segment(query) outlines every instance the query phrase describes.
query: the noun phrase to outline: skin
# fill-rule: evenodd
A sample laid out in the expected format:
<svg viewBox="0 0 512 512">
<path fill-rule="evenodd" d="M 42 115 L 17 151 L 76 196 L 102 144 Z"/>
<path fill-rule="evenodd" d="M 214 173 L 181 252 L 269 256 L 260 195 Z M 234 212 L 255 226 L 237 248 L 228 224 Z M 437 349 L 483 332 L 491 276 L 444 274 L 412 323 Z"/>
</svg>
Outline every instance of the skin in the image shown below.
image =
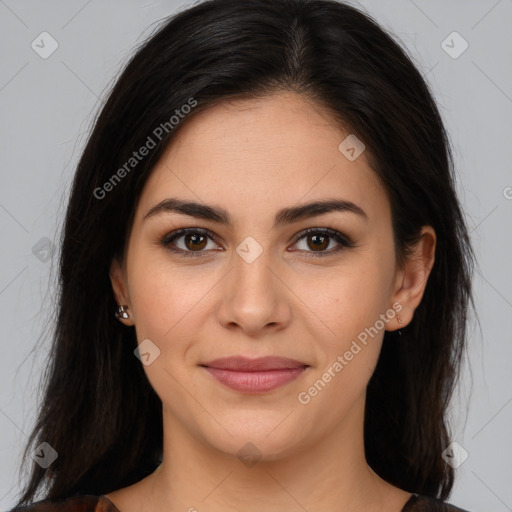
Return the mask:
<svg viewBox="0 0 512 512">
<path fill-rule="evenodd" d="M 313 512 L 400 511 L 411 494 L 384 482 L 366 463 L 363 440 L 363 424 L 366 387 L 377 362 L 384 332 L 407 326 L 421 300 L 434 259 L 436 235 L 428 225 L 410 258 L 401 269 L 395 257 L 389 200 L 364 153 L 351 162 L 337 148 L 348 134 L 319 106 L 297 93 L 285 92 L 258 99 L 224 102 L 185 120 L 151 174 L 140 197 L 123 262 L 113 259 L 110 276 L 117 303 L 127 305 L 130 318 L 121 322 L 135 328 L 138 342 L 149 338 L 160 350 L 160 355 L 143 369 L 163 404 L 164 454 L 162 465 L 144 480 L 106 495 L 121 512 L 160 511 L 308 511 Z M 236 392 L 215 380 L 200 364 L 231 355 L 290 357 L 311 366 L 294 381 L 262 394 Z M 399 302 L 401 324 L 393 317 L 309 403 L 301 404 L 296 397 L 313 385 L 364 330 Z M 351 200 L 367 213 L 367 219 L 350 212 L 330 212 L 273 228 L 275 214 L 279 209 L 326 198 Z M 233 219 L 232 228 L 212 221 L 170 212 L 142 219 L 152 207 L 169 196 L 225 208 Z M 217 240 L 206 239 L 197 258 L 178 255 L 159 245 L 159 239 L 179 228 L 204 228 L 212 232 Z M 329 236 L 319 255 L 311 236 L 297 237 L 305 228 L 332 228 L 351 238 L 356 246 L 327 254 L 341 245 Z M 235 250 L 248 235 L 262 247 L 262 254 L 249 264 Z M 236 455 L 249 441 L 257 448 L 261 459 L 249 468 Z M 193 252 L 195 245 L 183 237 L 173 241 L 176 247 Z"/>
</svg>

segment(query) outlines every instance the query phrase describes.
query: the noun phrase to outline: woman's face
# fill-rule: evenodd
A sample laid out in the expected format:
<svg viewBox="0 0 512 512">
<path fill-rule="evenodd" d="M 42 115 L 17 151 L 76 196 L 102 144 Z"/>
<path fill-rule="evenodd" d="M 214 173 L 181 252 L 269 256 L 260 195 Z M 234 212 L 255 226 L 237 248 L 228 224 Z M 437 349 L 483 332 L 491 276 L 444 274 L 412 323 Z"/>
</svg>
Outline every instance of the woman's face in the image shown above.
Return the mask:
<svg viewBox="0 0 512 512">
<path fill-rule="evenodd" d="M 256 449 L 263 458 L 275 459 L 316 444 L 326 436 L 360 427 L 366 387 L 378 360 L 384 330 L 394 330 L 407 324 L 421 296 L 420 286 L 396 266 L 389 201 L 374 172 L 369 167 L 361 146 L 352 136 L 339 148 L 350 133 L 344 132 L 321 109 L 295 93 L 280 93 L 258 100 L 229 102 L 212 108 L 185 121 L 148 179 L 138 204 L 125 259 L 121 266 L 113 262 L 111 276 L 118 304 L 127 304 L 132 318 L 124 323 L 134 325 L 145 363 L 147 377 L 163 403 L 164 429 L 179 431 L 229 455 Z M 204 365 L 216 359 L 242 355 L 250 359 L 272 356 L 293 359 L 307 369 L 273 371 L 272 378 L 238 373 L 236 381 L 251 387 L 236 389 L 218 380 Z M 198 205 L 178 212 L 162 207 L 148 215 L 156 205 L 171 199 Z M 340 201 L 339 209 L 303 208 L 311 203 Z M 265 390 L 257 387 L 259 381 L 274 383 L 291 375 L 293 379 Z M 219 211 L 213 219 L 198 215 L 212 210 Z M 179 229 L 191 230 L 172 239 L 169 235 Z M 216 375 L 236 376 L 233 371 L 225 370 Z M 395 315 L 401 309 L 402 326 Z"/>
</svg>

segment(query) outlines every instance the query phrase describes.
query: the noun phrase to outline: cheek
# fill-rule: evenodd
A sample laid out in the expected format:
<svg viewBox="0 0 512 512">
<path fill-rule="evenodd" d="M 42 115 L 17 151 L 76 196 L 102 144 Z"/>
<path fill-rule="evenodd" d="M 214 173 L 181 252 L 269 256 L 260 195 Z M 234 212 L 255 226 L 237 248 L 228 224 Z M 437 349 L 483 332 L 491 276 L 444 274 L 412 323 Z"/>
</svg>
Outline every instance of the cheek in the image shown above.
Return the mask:
<svg viewBox="0 0 512 512">
<path fill-rule="evenodd" d="M 356 402 L 364 393 L 377 363 L 382 345 L 383 330 L 376 323 L 385 311 L 386 303 L 378 272 L 363 273 L 339 275 L 338 279 L 333 279 L 323 289 L 322 298 L 310 296 L 311 301 L 319 334 L 315 339 L 318 366 L 312 372 L 298 398 L 300 404 L 311 404 L 304 407 L 305 415 L 322 415 L 327 426 L 335 423 L 344 417 Z"/>
<path fill-rule="evenodd" d="M 183 322 L 187 317 L 194 314 L 194 307 L 200 303 L 214 283 L 211 273 L 200 271 L 198 266 L 180 266 L 172 263 L 170 257 L 162 250 L 156 250 L 152 248 L 141 249 L 133 252 L 128 268 L 131 300 L 136 317 L 136 328 L 146 337 L 154 337 L 161 340 L 168 338 Z"/>
<path fill-rule="evenodd" d="M 198 315 L 202 311 L 201 307 L 207 297 L 207 292 L 213 285 L 211 277 L 204 273 L 199 276 L 196 268 L 194 276 L 194 267 L 187 268 L 171 264 L 166 254 L 159 254 L 153 250 L 134 251 L 128 268 L 131 300 L 136 319 L 134 324 L 139 345 L 143 340 L 150 339 L 160 351 L 150 364 L 144 366 L 144 370 L 152 386 L 165 404 L 174 403 L 183 405 L 186 401 L 183 395 L 182 383 L 187 381 L 189 369 L 185 361 L 189 349 L 192 345 L 198 329 Z"/>
<path fill-rule="evenodd" d="M 381 313 L 385 313 L 389 297 L 389 288 L 391 280 L 391 267 L 368 254 L 349 264 L 311 275 L 296 276 L 293 286 L 294 291 L 302 300 L 305 306 L 304 313 L 310 311 L 314 313 L 319 328 L 323 334 L 322 338 L 336 343 L 348 341 L 362 330 L 373 325 Z"/>
<path fill-rule="evenodd" d="M 392 279 L 392 258 L 386 258 L 384 254 L 368 253 L 354 260 L 354 264 L 336 268 L 315 280 L 316 286 L 312 288 L 305 285 L 307 280 L 297 279 L 297 295 L 301 297 L 314 314 L 310 322 L 316 322 L 318 335 L 315 340 L 319 356 L 319 364 L 313 373 L 309 381 L 311 385 L 317 384 L 315 388 L 323 389 L 324 385 L 332 391 L 323 394 L 325 399 L 331 398 L 336 400 L 343 395 L 347 401 L 363 392 L 376 366 L 380 352 L 385 325 L 380 315 L 393 319 L 390 314 L 386 316 L 388 305 L 390 284 Z"/>
</svg>

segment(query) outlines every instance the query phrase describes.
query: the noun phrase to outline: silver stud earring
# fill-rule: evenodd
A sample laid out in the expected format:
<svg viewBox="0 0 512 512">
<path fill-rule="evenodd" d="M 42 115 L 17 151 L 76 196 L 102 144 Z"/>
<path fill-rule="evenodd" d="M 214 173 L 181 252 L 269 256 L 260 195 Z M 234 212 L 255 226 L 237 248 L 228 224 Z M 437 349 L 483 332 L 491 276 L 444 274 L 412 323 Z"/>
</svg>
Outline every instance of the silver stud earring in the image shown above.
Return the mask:
<svg viewBox="0 0 512 512">
<path fill-rule="evenodd" d="M 115 315 L 117 319 L 129 319 L 130 317 L 126 310 L 127 310 L 128 306 L 126 305 L 121 305 L 123 306 L 118 306 L 117 311 L 116 309 Z"/>
</svg>

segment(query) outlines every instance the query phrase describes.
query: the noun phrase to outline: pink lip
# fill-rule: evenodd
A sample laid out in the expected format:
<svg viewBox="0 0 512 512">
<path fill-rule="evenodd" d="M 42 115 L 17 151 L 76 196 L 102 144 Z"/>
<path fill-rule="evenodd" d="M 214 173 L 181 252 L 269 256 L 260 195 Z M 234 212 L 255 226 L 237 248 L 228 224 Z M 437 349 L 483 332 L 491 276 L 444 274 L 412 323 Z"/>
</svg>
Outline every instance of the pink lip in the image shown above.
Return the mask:
<svg viewBox="0 0 512 512">
<path fill-rule="evenodd" d="M 308 365 L 288 358 L 272 357 L 267 357 L 255 359 L 250 359 L 243 357 L 232 357 L 213 360 L 203 365 L 213 377 L 223 384 L 238 391 L 253 393 L 269 391 L 292 381 L 306 369 Z"/>
</svg>

